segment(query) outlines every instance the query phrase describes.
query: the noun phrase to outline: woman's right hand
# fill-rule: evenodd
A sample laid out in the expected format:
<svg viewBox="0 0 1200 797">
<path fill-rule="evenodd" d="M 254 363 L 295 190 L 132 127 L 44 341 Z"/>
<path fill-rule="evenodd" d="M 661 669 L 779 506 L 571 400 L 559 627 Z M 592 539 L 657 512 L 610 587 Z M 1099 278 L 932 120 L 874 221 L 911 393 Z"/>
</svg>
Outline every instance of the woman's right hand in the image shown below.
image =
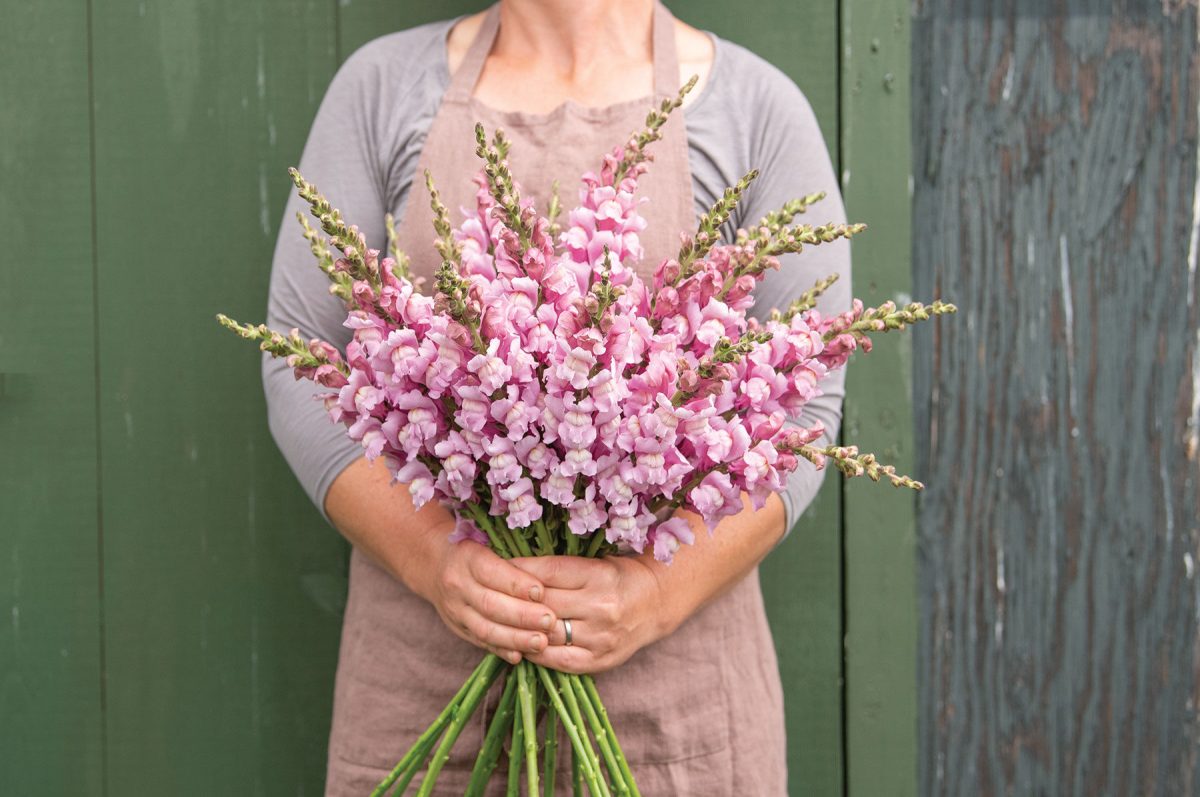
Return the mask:
<svg viewBox="0 0 1200 797">
<path fill-rule="evenodd" d="M 426 598 L 431 601 L 446 625 L 458 636 L 515 664 L 526 654 L 540 654 L 548 646 L 548 633 L 557 620 L 554 612 L 541 602 L 545 594 L 545 588 L 541 581 L 500 557 L 484 545 L 469 540 L 447 545 L 439 563 L 440 569 L 430 584 Z"/>
<path fill-rule="evenodd" d="M 325 504 L 327 514 L 342 534 L 416 594 L 431 602 L 453 633 L 516 664 L 524 653 L 540 653 L 548 645 L 547 631 L 558 620 L 553 611 L 541 602 L 546 594 L 545 585 L 536 577 L 505 561 L 485 546 L 471 541 L 449 542 L 456 523 L 450 510 L 432 500 L 416 511 L 406 485 L 392 485 L 388 469 L 360 458 L 342 470 L 329 489 Z"/>
</svg>

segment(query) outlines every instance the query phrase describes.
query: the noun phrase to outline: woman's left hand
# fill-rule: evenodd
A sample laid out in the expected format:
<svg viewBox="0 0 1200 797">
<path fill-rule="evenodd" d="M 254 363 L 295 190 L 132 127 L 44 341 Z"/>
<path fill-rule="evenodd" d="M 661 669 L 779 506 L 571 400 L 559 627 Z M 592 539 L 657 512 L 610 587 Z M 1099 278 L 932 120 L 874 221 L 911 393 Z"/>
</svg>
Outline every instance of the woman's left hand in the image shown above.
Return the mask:
<svg viewBox="0 0 1200 797">
<path fill-rule="evenodd" d="M 511 562 L 542 582 L 547 588 L 542 602 L 558 617 L 570 619 L 573 643 L 567 646 L 564 621 L 558 619 L 549 633 L 549 646 L 539 654 L 525 653 L 525 659 L 567 673 L 598 673 L 620 666 L 641 648 L 665 636 L 674 627 L 667 599 L 651 563 L 634 556 L 613 556 L 593 559 L 576 556 L 513 558 Z"/>
</svg>

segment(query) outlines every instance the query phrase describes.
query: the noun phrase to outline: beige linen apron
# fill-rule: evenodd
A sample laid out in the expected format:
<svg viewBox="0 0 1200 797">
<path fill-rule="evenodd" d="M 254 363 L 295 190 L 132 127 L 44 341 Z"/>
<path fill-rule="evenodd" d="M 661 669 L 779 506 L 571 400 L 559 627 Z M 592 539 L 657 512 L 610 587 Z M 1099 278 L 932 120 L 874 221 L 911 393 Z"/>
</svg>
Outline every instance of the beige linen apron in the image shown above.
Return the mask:
<svg viewBox="0 0 1200 797">
<path fill-rule="evenodd" d="M 687 621 L 672 635 L 642 650 L 619 668 L 596 679 L 642 793 L 648 797 L 671 795 L 784 795 L 786 778 L 782 694 L 774 648 L 765 617 L 757 570 Z M 351 556 L 349 598 L 344 621 L 336 683 L 326 794 L 332 797 L 365 797 L 447 703 L 484 654 L 450 632 L 432 607 L 355 549 Z M 573 207 L 580 175 L 599 170 L 602 155 L 641 127 L 652 101 L 677 93 L 679 81 L 672 17 L 659 2 L 653 16 L 654 96 L 603 108 L 585 108 L 569 101 L 549 114 L 498 112 L 470 97 L 499 29 L 499 6 L 493 6 L 452 81 L 427 135 L 399 232 L 400 247 L 410 255 L 414 274 L 430 280 L 439 262 L 434 249 L 431 211 L 419 176 L 428 168 L 449 208 L 474 208 L 475 122 L 504 129 L 512 143 L 509 161 L 525 196 L 532 196 L 544 212 L 554 180 L 561 182 L 564 207 Z M 684 119 L 678 111 L 665 126 L 663 139 L 652 145 L 655 160 L 639 188 L 648 225 L 642 237 L 644 274 L 679 246 L 678 233 L 696 227 Z M 464 731 L 438 781 L 437 795 L 461 795 L 498 695 L 498 688 Z M 569 793 L 569 744 L 561 738 L 560 793 Z M 488 794 L 504 793 L 497 775 Z"/>
</svg>

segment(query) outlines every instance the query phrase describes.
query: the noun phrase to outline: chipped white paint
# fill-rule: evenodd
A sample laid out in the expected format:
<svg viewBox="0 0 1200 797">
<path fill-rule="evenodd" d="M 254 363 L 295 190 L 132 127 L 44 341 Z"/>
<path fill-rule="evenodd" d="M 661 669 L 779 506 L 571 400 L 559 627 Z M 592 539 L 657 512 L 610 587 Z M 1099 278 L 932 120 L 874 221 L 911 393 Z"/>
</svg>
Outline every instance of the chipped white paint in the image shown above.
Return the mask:
<svg viewBox="0 0 1200 797">
<path fill-rule="evenodd" d="M 1026 252 L 1027 266 L 1032 270 L 1035 264 L 1035 242 L 1033 234 L 1029 233 L 1026 240 Z"/>
<path fill-rule="evenodd" d="M 259 179 L 258 181 L 260 210 L 259 215 L 260 226 L 264 234 L 269 236 L 271 231 L 268 184 L 268 180 L 265 162 L 259 162 Z"/>
<path fill-rule="evenodd" d="M 996 624 L 993 632 L 996 638 L 996 645 L 1000 645 L 1004 636 L 1004 593 L 1008 593 L 1008 584 L 1004 579 L 1004 547 L 997 543 L 996 548 L 996 593 L 1001 596 L 996 605 Z"/>
<path fill-rule="evenodd" d="M 1015 58 L 1010 58 L 1009 63 L 1004 80 L 1002 90 L 1002 98 L 1005 102 L 1010 100 L 1015 68 Z"/>
<path fill-rule="evenodd" d="M 260 102 L 264 100 L 266 95 L 265 47 L 264 40 L 261 32 L 256 38 L 257 49 L 256 58 L 256 85 L 258 98 Z"/>
<path fill-rule="evenodd" d="M 913 176 L 910 172 L 907 179 L 908 195 L 910 199 L 914 196 L 915 192 L 915 181 Z"/>
<path fill-rule="evenodd" d="M 1194 181 L 1193 200 L 1192 228 L 1187 259 L 1188 267 L 1188 277 L 1187 300 L 1189 309 L 1193 306 L 1195 299 L 1195 279 L 1197 268 L 1198 249 L 1200 249 L 1200 152 L 1197 152 L 1197 173 Z M 1200 105 L 1197 109 L 1198 124 L 1200 122 Z"/>
<path fill-rule="evenodd" d="M 1068 393 L 1068 400 L 1073 420 L 1077 416 L 1076 397 L 1076 390 L 1073 377 L 1074 359 L 1073 322 L 1073 303 L 1070 282 L 1069 256 L 1067 242 L 1065 234 L 1060 234 L 1059 239 L 1061 292 L 1064 318 L 1064 330 L 1066 342 Z M 1072 428 L 1072 437 L 1077 436 L 1079 430 Z"/>
<path fill-rule="evenodd" d="M 912 296 L 908 292 L 900 291 L 894 295 L 893 300 L 898 307 L 904 307 L 912 302 Z"/>
<path fill-rule="evenodd" d="M 1193 343 L 1192 372 L 1192 392 L 1191 415 L 1187 422 L 1188 429 L 1186 433 L 1185 451 L 1189 458 L 1194 461 L 1200 458 L 1200 329 L 1198 329 Z"/>
<path fill-rule="evenodd" d="M 1005 560 L 1003 547 L 998 547 L 997 551 L 996 582 L 996 588 L 998 593 L 1002 594 L 1006 594 Z"/>
<path fill-rule="evenodd" d="M 1163 499 L 1162 503 L 1165 514 L 1165 536 L 1167 547 L 1170 547 L 1173 541 L 1175 527 L 1174 508 L 1171 492 L 1171 483 L 1165 460 L 1160 457 L 1159 466 L 1159 475 L 1163 493 Z"/>
<path fill-rule="evenodd" d="M 1194 575 L 1194 558 L 1190 552 L 1185 552 L 1183 558 L 1185 569 L 1185 575 L 1190 581 Z"/>
<path fill-rule="evenodd" d="M 841 181 L 843 189 L 844 189 L 849 185 L 851 173 L 849 169 L 845 169 L 842 173 L 842 177 Z"/>
</svg>

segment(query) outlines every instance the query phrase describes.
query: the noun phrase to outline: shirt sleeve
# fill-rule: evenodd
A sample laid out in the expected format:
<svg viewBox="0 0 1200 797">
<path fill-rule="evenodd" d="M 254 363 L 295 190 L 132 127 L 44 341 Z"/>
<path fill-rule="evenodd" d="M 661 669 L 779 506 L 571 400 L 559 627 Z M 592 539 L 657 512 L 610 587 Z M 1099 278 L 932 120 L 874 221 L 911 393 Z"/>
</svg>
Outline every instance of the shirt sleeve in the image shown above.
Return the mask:
<svg viewBox="0 0 1200 797">
<path fill-rule="evenodd" d="M 378 105 L 379 73 L 371 61 L 369 52 L 360 51 L 348 59 L 333 79 L 314 119 L 298 168 L 352 224 L 357 224 L 371 248 L 386 249 L 384 172 L 379 162 L 373 110 Z M 323 515 L 324 498 L 335 477 L 362 453 L 359 445 L 348 438 L 342 425 L 332 423 L 315 395 L 322 389 L 307 380 L 296 380 L 284 361 L 263 355 L 262 375 L 271 433 L 293 472 Z M 319 269 L 295 217 L 299 211 L 319 230 L 319 224 L 309 213 L 308 205 L 291 191 L 273 254 L 267 316 L 268 326 L 284 332 L 296 327 L 304 338 L 321 338 L 343 350 L 351 335 L 343 325 L 347 309 L 341 300 L 329 293 L 329 280 Z"/>
<path fill-rule="evenodd" d="M 740 84 L 761 87 L 752 94 L 750 165 L 762 171 L 748 191 L 735 222 L 740 226 L 751 225 L 789 200 L 820 191 L 827 195 L 794 220 L 794 224 L 846 223 L 846 216 L 832 161 L 813 110 L 804 94 L 789 78 L 765 62 L 747 54 L 755 63 L 746 65 L 759 73 L 751 80 L 745 75 Z M 851 242 L 845 239 L 806 248 L 801 252 L 780 257 L 780 270 L 769 273 L 758 287 L 750 315 L 763 320 L 774 308 L 783 308 L 819 280 L 836 273 L 840 279 L 820 297 L 817 306 L 821 314 L 837 314 L 849 309 L 851 301 Z M 808 428 L 818 421 L 824 425 L 824 435 L 816 444 L 831 445 L 837 438 L 842 416 L 845 368 L 830 373 L 820 384 L 822 394 L 807 403 L 796 423 Z M 803 460 L 789 478 L 783 498 L 789 531 L 816 495 L 826 474 Z"/>
</svg>

